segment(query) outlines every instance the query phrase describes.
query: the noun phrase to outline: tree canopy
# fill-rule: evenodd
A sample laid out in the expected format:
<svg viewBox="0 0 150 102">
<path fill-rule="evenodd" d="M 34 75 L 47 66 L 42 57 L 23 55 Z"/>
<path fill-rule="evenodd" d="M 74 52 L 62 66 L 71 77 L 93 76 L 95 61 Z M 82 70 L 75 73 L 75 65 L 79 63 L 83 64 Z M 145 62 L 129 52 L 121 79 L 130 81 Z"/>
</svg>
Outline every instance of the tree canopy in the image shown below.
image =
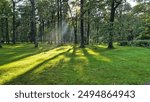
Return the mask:
<svg viewBox="0 0 150 102">
<path fill-rule="evenodd" d="M 88 44 L 94 44 L 104 43 L 108 44 L 108 48 L 113 48 L 113 42 L 129 41 L 138 40 L 146 40 L 150 39 L 150 4 L 149 0 L 141 0 L 134 1 L 138 3 L 133 8 L 130 3 L 125 0 L 0 0 L 0 37 L 1 43 L 14 43 L 12 44 L 23 42 L 30 42 L 35 44 L 35 47 L 38 47 L 38 42 L 47 42 L 51 44 L 61 45 L 65 43 L 71 43 L 80 44 L 81 48 Z"/>
</svg>

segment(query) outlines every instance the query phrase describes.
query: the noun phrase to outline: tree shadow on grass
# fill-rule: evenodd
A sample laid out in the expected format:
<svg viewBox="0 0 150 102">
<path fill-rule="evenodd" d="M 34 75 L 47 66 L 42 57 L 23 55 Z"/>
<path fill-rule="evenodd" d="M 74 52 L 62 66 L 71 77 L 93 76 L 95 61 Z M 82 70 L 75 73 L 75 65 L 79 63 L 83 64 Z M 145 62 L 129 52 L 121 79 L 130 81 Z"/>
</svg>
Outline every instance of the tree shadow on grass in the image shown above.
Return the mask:
<svg viewBox="0 0 150 102">
<path fill-rule="evenodd" d="M 104 49 L 102 49 L 102 50 L 98 48 L 97 48 L 95 52 L 98 55 L 92 55 L 94 54 L 90 53 L 90 50 L 94 51 L 92 50 L 94 49 L 88 49 L 88 51 L 85 47 L 85 49 L 82 49 L 83 53 L 88 60 L 87 68 L 85 70 L 88 84 L 95 84 L 102 85 L 100 84 L 104 85 L 111 84 L 114 82 L 112 81 L 113 79 L 114 74 L 110 71 L 114 71 L 112 70 L 114 69 L 110 70 L 111 59 L 110 59 L 106 56 L 103 55 L 102 52 L 99 52 L 97 49 L 101 50 L 99 51 L 108 51 Z"/>
<path fill-rule="evenodd" d="M 123 57 L 125 57 L 120 55 L 115 55 L 115 52 L 118 50 L 111 50 L 103 48 L 97 48 L 93 49 L 93 48 L 90 49 L 96 53 L 99 53 L 99 57 L 101 55 L 107 57 L 108 57 L 113 60 L 110 62 L 110 63 L 104 60 L 101 60 L 101 57 L 95 59 L 96 55 L 95 57 L 89 53 L 90 52 L 86 50 L 88 49 L 82 49 L 84 54 L 87 58 L 89 61 L 88 66 L 92 68 L 89 70 L 87 70 L 87 73 L 89 73 L 89 77 L 92 78 L 93 81 L 90 83 L 102 84 L 106 85 L 121 84 L 127 84 L 136 85 L 141 83 L 142 77 L 144 78 L 147 74 L 148 77 L 149 73 L 144 71 L 143 70 L 143 68 L 140 72 L 139 68 L 137 71 L 137 68 L 133 69 L 134 68 L 129 68 L 133 65 L 129 66 L 126 66 L 129 64 L 123 61 L 125 61 Z M 142 74 L 143 74 L 145 76 L 143 77 Z M 109 53 L 106 52 L 109 51 Z M 103 56 L 102 58 L 104 58 Z M 140 75 L 141 77 L 139 77 Z"/>
<path fill-rule="evenodd" d="M 23 74 L 20 75 L 16 77 L 16 78 L 4 83 L 4 85 L 18 85 L 16 84 L 20 85 L 19 84 L 23 85 L 30 84 L 30 79 L 25 79 L 30 77 L 27 77 L 31 74 L 32 75 L 32 72 L 39 68 L 46 63 L 47 63 L 52 60 L 60 56 L 65 54 L 71 50 L 72 49 L 68 49 L 67 51 L 60 53 L 54 56 L 53 57 L 46 60 L 45 60 L 37 65 L 33 68 L 32 68 Z M 35 73 L 35 76 L 30 76 L 31 77 L 35 77 L 36 75 Z M 36 84 L 35 82 L 34 84 Z"/>
<path fill-rule="evenodd" d="M 76 58 L 76 53 L 77 47 L 74 45 L 72 49 L 73 50 L 72 53 L 67 54 L 66 56 L 71 58 L 70 61 L 70 62 L 74 62 L 75 56 Z"/>
<path fill-rule="evenodd" d="M 115 49 L 109 49 L 103 46 L 99 46 L 101 45 L 97 46 L 99 45 L 95 45 L 88 47 L 94 51 L 94 52 L 101 53 L 113 50 Z"/>
</svg>

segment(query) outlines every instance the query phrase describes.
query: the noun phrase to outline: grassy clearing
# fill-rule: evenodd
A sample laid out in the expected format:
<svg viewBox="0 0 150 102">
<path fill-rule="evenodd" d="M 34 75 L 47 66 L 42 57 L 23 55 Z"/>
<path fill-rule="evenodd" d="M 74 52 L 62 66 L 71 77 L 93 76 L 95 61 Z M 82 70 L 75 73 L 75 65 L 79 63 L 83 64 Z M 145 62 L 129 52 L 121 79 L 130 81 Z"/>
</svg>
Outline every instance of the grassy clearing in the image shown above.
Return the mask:
<svg viewBox="0 0 150 102">
<path fill-rule="evenodd" d="M 117 46 L 116 49 L 109 50 L 104 46 L 89 46 L 84 49 L 79 48 L 74 46 L 64 46 L 56 48 L 50 46 L 44 45 L 36 49 L 31 45 L 20 44 L 22 45 L 9 46 L 5 45 L 3 49 L 0 49 L 0 84 L 34 84 L 40 84 L 44 85 L 51 84 L 104 84 L 144 84 L 150 82 L 150 76 L 149 78 L 150 72 L 150 49 L 135 47 L 121 47 Z"/>
</svg>

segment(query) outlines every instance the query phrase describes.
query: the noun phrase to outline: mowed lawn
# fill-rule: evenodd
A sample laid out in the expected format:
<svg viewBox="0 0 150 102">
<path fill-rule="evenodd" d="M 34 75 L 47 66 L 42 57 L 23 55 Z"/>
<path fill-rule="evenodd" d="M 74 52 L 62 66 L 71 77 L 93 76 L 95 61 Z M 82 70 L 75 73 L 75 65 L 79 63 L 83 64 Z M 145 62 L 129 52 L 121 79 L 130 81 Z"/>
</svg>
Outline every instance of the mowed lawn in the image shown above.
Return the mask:
<svg viewBox="0 0 150 102">
<path fill-rule="evenodd" d="M 99 45 L 93 46 L 88 46 L 84 49 L 80 49 L 79 47 L 70 45 L 66 46 L 56 47 L 48 45 L 42 45 L 38 48 L 34 48 L 32 44 L 20 44 L 18 45 L 12 45 L 14 46 L 4 45 L 4 49 L 0 49 L 0 84 L 22 85 L 38 85 L 36 84 L 45 85 L 51 85 L 55 84 L 60 85 L 60 84 L 67 85 L 73 85 L 71 84 L 79 85 L 83 84 L 87 85 L 92 84 L 105 85 L 110 84 L 108 85 L 121 84 L 145 84 L 150 82 L 150 49 L 146 48 L 134 47 L 124 47 L 116 46 L 116 49 L 110 50 L 106 48 L 106 46 Z"/>
</svg>

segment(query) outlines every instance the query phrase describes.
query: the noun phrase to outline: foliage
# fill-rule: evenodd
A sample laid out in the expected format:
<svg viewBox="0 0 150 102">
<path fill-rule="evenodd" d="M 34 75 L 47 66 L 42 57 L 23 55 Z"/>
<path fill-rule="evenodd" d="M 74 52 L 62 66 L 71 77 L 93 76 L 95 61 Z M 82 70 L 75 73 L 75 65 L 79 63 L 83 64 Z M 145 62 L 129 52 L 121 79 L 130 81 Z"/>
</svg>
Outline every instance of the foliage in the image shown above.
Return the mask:
<svg viewBox="0 0 150 102">
<path fill-rule="evenodd" d="M 150 40 L 133 40 L 131 43 L 131 45 L 135 46 L 144 47 L 149 47 L 150 49 Z"/>
<path fill-rule="evenodd" d="M 121 46 L 125 46 L 129 45 L 129 42 L 127 41 L 120 41 L 119 44 Z"/>
</svg>

